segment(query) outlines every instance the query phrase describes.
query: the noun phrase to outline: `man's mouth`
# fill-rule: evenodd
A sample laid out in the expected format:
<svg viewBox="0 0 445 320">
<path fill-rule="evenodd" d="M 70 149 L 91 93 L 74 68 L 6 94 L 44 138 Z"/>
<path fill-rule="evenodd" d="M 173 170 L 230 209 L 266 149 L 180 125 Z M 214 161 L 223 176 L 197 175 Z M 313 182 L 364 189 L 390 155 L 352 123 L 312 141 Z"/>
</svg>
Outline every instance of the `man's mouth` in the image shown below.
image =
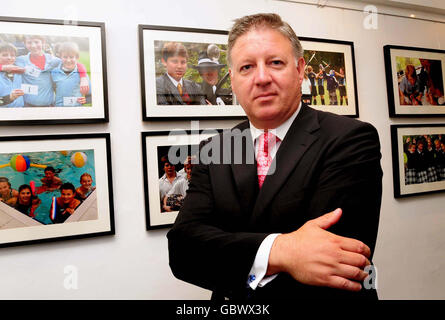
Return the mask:
<svg viewBox="0 0 445 320">
<path fill-rule="evenodd" d="M 254 99 L 265 100 L 270 99 L 276 96 L 276 94 L 272 92 L 265 92 L 267 93 L 262 93 L 255 96 Z"/>
</svg>

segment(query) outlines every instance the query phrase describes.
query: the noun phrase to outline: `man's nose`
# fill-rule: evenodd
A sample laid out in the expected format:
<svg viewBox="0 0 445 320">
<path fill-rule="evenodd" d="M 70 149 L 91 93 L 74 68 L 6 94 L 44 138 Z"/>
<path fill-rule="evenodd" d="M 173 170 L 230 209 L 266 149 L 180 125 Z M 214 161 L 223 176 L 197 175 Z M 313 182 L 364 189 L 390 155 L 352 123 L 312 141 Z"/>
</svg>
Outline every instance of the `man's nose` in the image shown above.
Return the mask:
<svg viewBox="0 0 445 320">
<path fill-rule="evenodd" d="M 270 72 L 265 64 L 258 64 L 256 69 L 255 78 L 255 84 L 262 86 L 269 84 L 271 81 L 271 77 Z"/>
</svg>

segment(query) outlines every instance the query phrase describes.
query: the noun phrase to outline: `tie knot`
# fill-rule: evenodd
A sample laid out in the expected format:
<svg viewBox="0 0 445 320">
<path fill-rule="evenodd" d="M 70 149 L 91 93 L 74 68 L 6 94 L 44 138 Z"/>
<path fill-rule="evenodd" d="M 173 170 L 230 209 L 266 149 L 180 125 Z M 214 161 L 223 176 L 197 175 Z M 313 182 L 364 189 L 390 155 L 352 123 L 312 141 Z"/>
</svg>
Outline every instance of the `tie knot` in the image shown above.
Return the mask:
<svg viewBox="0 0 445 320">
<path fill-rule="evenodd" d="M 180 83 L 178 83 L 177 88 L 180 95 L 182 96 L 182 87 Z"/>
</svg>

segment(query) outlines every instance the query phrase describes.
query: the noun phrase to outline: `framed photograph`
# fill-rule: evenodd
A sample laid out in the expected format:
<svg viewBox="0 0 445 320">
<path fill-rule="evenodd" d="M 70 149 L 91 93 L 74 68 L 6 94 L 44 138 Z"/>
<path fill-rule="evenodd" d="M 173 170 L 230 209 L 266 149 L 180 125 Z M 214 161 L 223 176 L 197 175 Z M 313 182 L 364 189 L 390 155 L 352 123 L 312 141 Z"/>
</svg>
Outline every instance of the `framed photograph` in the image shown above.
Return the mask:
<svg viewBox="0 0 445 320">
<path fill-rule="evenodd" d="M 359 117 L 354 50 L 354 46 L 353 42 L 333 40 L 299 37 L 304 50 L 304 57 L 306 64 L 305 74 L 302 86 L 302 100 L 314 108 L 319 110 L 332 112 L 341 115 L 355 117 Z"/>
<path fill-rule="evenodd" d="M 191 175 L 191 171 L 194 164 L 198 163 L 199 157 L 199 145 L 201 141 L 218 134 L 220 130 L 212 130 L 188 131 L 142 132 L 142 145 L 145 195 L 146 217 L 146 224 L 147 230 L 159 228 L 170 227 L 174 222 L 185 197 Z"/>
<path fill-rule="evenodd" d="M 445 50 L 440 50 L 410 47 L 386 45 L 384 48 L 384 53 L 386 77 L 388 98 L 389 112 L 390 117 L 418 117 L 422 116 L 431 117 L 441 117 L 445 116 L 444 82 L 445 74 Z"/>
<path fill-rule="evenodd" d="M 105 23 L 0 17 L 0 125 L 58 124 L 108 122 L 108 111 L 106 69 L 105 36 Z"/>
<path fill-rule="evenodd" d="M 114 234 L 113 203 L 110 148 L 110 134 L 78 134 L 76 135 L 60 135 L 0 137 L 0 246 L 7 246 Z"/>
<path fill-rule="evenodd" d="M 227 62 L 227 31 L 143 25 L 139 25 L 140 61 L 143 114 L 143 120 L 169 119 L 206 118 L 218 119 L 229 118 L 244 118 L 245 114 L 232 92 Z"/>
<path fill-rule="evenodd" d="M 421 124 L 409 125 L 392 125 L 391 129 L 393 164 L 394 186 L 394 196 L 397 198 L 422 194 L 445 191 L 445 124 Z"/>
</svg>

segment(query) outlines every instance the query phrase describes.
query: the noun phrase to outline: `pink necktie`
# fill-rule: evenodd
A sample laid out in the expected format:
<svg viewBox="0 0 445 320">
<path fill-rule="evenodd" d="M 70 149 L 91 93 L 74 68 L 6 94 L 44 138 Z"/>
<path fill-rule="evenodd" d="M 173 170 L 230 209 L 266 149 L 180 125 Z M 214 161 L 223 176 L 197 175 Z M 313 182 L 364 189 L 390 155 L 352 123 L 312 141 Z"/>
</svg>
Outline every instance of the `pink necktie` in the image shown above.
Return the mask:
<svg viewBox="0 0 445 320">
<path fill-rule="evenodd" d="M 270 166 L 272 162 L 272 157 L 270 156 L 270 152 L 276 143 L 280 139 L 270 132 L 265 130 L 263 134 L 259 138 L 259 145 L 257 157 L 257 171 L 259 186 L 261 188 L 263 184 L 267 174 Z"/>
</svg>

